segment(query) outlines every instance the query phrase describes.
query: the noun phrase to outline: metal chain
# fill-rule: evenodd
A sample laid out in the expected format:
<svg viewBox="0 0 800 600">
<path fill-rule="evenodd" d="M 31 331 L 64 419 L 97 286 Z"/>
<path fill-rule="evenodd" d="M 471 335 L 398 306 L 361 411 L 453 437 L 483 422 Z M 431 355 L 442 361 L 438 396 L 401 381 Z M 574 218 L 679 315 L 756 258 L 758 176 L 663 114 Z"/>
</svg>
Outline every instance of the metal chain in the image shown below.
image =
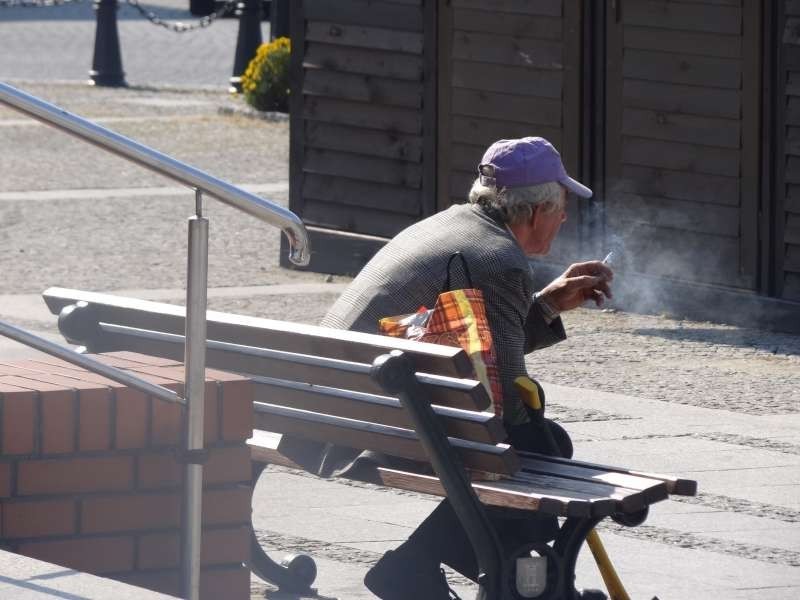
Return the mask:
<svg viewBox="0 0 800 600">
<path fill-rule="evenodd" d="M 61 5 L 82 3 L 87 0 L 0 0 L 0 8 L 4 8 L 21 7 L 28 8 L 32 7 L 37 8 L 59 6 Z"/>
<path fill-rule="evenodd" d="M 127 4 L 133 7 L 144 17 L 149 20 L 152 24 L 160 26 L 177 33 L 183 33 L 193 31 L 210 26 L 218 18 L 224 16 L 233 10 L 239 0 L 229 0 L 218 10 L 208 15 L 201 18 L 196 22 L 187 24 L 179 21 L 175 22 L 168 21 L 163 19 L 153 12 L 144 8 L 140 5 L 138 0 L 125 0 Z M 10 0 L 0 0 L 1 2 Z"/>
</svg>

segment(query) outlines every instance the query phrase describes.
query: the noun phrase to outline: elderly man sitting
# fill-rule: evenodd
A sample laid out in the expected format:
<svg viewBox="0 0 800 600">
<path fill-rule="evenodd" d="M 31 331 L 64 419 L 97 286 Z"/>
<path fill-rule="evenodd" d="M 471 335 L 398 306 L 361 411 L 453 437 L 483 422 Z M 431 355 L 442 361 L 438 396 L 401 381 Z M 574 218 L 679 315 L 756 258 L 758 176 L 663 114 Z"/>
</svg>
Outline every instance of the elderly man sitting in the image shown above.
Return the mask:
<svg viewBox="0 0 800 600">
<path fill-rule="evenodd" d="M 547 453 L 549 449 L 540 430 L 530 417 L 513 384 L 516 377 L 526 374 L 524 354 L 566 339 L 559 314 L 591 300 L 599 305 L 610 295 L 611 270 L 599 261 L 575 264 L 541 291 L 535 291 L 529 258 L 547 254 L 565 218 L 568 192 L 588 199 L 593 192 L 567 175 L 557 150 L 543 138 L 531 137 L 495 142 L 483 156 L 467 204 L 457 205 L 419 222 L 402 231 L 374 256 L 338 299 L 321 323 L 325 326 L 376 333 L 379 318 L 415 312 L 420 306 L 433 306 L 444 282 L 449 256 L 458 251 L 466 258 L 473 286 L 483 291 L 503 392 L 503 414 L 511 445 L 519 449 Z M 400 547 L 385 554 L 364 578 L 367 588 L 385 600 L 447 600 L 451 595 L 439 565 L 443 562 L 470 578 L 477 578 L 477 564 L 468 540 L 449 503 L 445 499 Z M 555 519 L 535 518 L 489 508 L 488 513 L 508 549 L 528 542 L 550 540 L 556 531 Z M 340 448 L 329 448 L 318 467 L 320 475 L 359 472 L 360 477 L 381 458 Z M 569 436 L 557 424 L 547 421 L 565 457 L 573 454 Z M 467 287 L 467 280 L 462 277 L 452 287 Z"/>
</svg>

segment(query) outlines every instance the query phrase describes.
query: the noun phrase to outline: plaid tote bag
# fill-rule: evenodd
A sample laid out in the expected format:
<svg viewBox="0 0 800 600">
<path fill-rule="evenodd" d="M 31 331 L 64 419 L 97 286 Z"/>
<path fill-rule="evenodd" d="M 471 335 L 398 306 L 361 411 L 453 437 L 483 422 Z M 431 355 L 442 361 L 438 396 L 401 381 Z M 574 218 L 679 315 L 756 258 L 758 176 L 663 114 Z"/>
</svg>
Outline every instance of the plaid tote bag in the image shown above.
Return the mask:
<svg viewBox="0 0 800 600">
<path fill-rule="evenodd" d="M 477 378 L 485 387 L 491 398 L 495 414 L 502 418 L 503 408 L 503 395 L 497 368 L 497 364 L 482 291 L 473 287 L 466 261 L 461 253 L 457 251 L 448 260 L 446 281 L 433 309 L 422 308 L 416 313 L 383 318 L 379 322 L 379 330 L 382 334 L 432 343 L 461 347 L 470 358 Z M 451 269 L 456 258 L 460 259 L 469 287 L 461 289 L 451 289 Z"/>
</svg>

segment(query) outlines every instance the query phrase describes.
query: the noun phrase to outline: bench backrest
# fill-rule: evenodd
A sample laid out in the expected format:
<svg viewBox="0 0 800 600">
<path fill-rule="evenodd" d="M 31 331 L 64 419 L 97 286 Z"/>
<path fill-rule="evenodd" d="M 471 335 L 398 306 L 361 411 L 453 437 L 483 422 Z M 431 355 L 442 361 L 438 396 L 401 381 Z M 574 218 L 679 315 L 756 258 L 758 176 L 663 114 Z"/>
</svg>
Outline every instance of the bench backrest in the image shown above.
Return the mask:
<svg viewBox="0 0 800 600">
<path fill-rule="evenodd" d="M 517 454 L 502 441 L 507 436 L 500 420 L 487 410 L 491 403 L 484 387 L 472 377 L 472 365 L 462 349 L 381 336 L 208 311 L 207 366 L 247 374 L 255 381 L 256 428 L 362 449 L 374 450 L 423 462 L 428 459 L 398 398 L 388 397 L 370 375 L 371 364 L 377 356 L 398 348 L 412 359 L 421 390 L 430 401 L 442 425 L 466 467 L 510 476 L 521 468 Z M 61 288 L 49 288 L 43 295 L 52 314 L 59 314 L 59 329 L 70 342 L 86 346 L 90 352 L 131 351 L 180 360 L 183 356 L 185 310 L 179 306 Z"/>
</svg>

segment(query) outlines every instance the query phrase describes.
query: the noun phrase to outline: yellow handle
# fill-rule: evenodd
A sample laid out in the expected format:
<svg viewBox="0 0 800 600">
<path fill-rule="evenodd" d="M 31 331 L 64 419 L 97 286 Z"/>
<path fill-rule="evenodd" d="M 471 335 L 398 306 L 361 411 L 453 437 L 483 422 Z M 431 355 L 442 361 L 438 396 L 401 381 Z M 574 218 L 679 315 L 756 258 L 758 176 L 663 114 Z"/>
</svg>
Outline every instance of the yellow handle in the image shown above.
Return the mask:
<svg viewBox="0 0 800 600">
<path fill-rule="evenodd" d="M 537 387 L 533 380 L 526 376 L 520 376 L 514 379 L 515 387 L 521 398 L 524 403 L 534 410 L 540 410 L 542 406 Z"/>
<path fill-rule="evenodd" d="M 610 600 L 630 600 L 630 599 L 606 552 L 602 543 L 596 530 L 592 530 L 587 535 L 586 540 L 594 558 L 610 596 Z"/>
</svg>

